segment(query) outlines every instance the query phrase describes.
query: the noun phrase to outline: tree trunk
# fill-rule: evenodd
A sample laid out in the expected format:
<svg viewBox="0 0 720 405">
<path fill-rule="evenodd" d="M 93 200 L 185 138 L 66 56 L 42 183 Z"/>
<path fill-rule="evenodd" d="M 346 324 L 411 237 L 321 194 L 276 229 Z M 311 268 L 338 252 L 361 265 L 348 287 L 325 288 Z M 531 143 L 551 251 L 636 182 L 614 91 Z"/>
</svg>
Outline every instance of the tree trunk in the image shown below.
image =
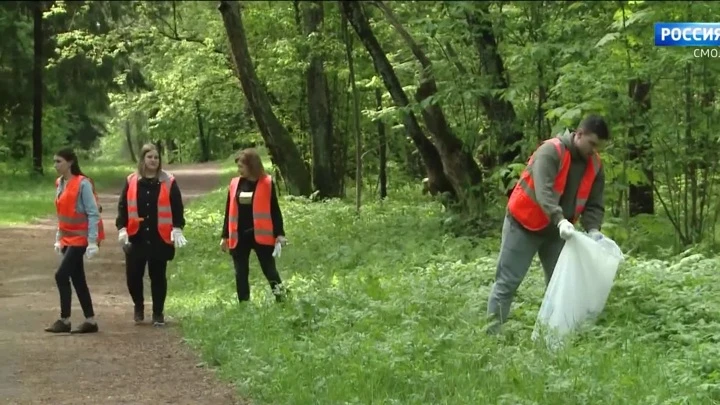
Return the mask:
<svg viewBox="0 0 720 405">
<path fill-rule="evenodd" d="M 647 122 L 647 116 L 651 107 L 650 91 L 651 87 L 649 82 L 634 79 L 629 82 L 629 95 L 634 105 L 630 108 L 635 109 L 635 119 L 628 129 L 629 145 L 629 152 L 628 157 L 630 161 L 638 161 L 649 183 L 629 186 L 629 213 L 631 217 L 640 214 L 654 214 L 654 201 L 653 188 L 654 174 L 652 169 L 651 140 L 648 133 Z"/>
<path fill-rule="evenodd" d="M 502 59 L 497 48 L 497 41 L 493 32 L 492 23 L 487 16 L 489 12 L 489 1 L 474 5 L 480 9 L 473 13 L 466 12 L 466 19 L 474 41 L 479 58 L 481 74 L 485 76 L 491 85 L 486 94 L 480 97 L 480 101 L 487 116 L 490 121 L 492 134 L 498 139 L 501 150 L 499 154 L 497 163 L 501 165 L 512 163 L 520 154 L 521 149 L 520 144 L 524 135 L 517 125 L 517 115 L 511 102 L 501 99 L 500 92 L 509 88 L 509 83 Z M 492 160 L 488 159 L 486 166 L 490 167 L 494 166 Z M 509 184 L 510 178 L 505 179 Z"/>
<path fill-rule="evenodd" d="M 303 162 L 300 152 L 286 129 L 280 122 L 273 112 L 268 95 L 264 90 L 257 76 L 251 59 L 243 25 L 239 4 L 234 1 L 221 1 L 218 8 L 221 14 L 241 85 L 263 138 L 272 158 L 278 166 L 289 188 L 290 194 L 308 196 L 312 193 L 312 187 L 310 174 Z"/>
<path fill-rule="evenodd" d="M 34 29 L 33 33 L 34 37 L 33 89 L 33 115 L 32 146 L 32 162 L 33 172 L 43 175 L 42 115 L 43 103 L 43 72 L 44 66 L 43 51 L 44 39 L 42 22 L 43 6 L 43 2 L 39 1 L 34 4 L 33 11 Z"/>
<path fill-rule="evenodd" d="M 375 37 L 359 3 L 352 1 L 342 0 L 340 3 L 341 9 L 372 58 L 376 70 L 382 78 L 385 85 L 397 106 L 404 108 L 409 107 L 409 101 L 384 51 Z M 410 110 L 403 114 L 403 123 L 409 135 L 419 152 L 427 171 L 429 182 L 440 192 L 448 192 L 453 196 L 457 196 L 456 191 L 444 171 L 443 163 L 436 147 L 424 134 L 415 116 Z"/>
<path fill-rule="evenodd" d="M 345 43 L 349 72 L 349 81 L 352 89 L 353 107 L 353 129 L 355 133 L 356 165 L 355 179 L 356 185 L 356 212 L 360 213 L 362 192 L 362 136 L 360 122 L 360 108 L 359 93 L 356 86 L 354 67 L 352 38 L 349 34 L 347 26 L 347 20 L 343 14 L 342 19 L 343 38 Z"/>
<path fill-rule="evenodd" d="M 182 151 L 174 139 L 170 139 L 166 141 L 166 155 L 168 164 L 182 163 Z"/>
<path fill-rule="evenodd" d="M 337 72 L 334 72 L 332 79 L 332 85 L 329 99 L 332 110 L 333 117 L 341 117 L 338 119 L 333 119 L 333 142 L 334 148 L 333 152 L 334 160 L 333 162 L 334 172 L 338 182 L 341 195 L 345 196 L 345 181 L 346 177 L 347 161 L 344 157 L 346 156 L 348 147 L 347 132 L 343 130 L 342 121 L 347 121 L 347 117 L 343 117 L 344 112 L 342 95 L 346 92 L 342 85 Z"/>
<path fill-rule="evenodd" d="M 131 132 L 131 123 L 129 119 L 125 119 L 125 136 L 128 149 L 133 163 L 137 163 L 137 159 L 132 141 Z"/>
<path fill-rule="evenodd" d="M 313 184 L 319 198 L 327 198 L 342 197 L 341 185 L 335 172 L 334 161 L 334 142 L 332 116 L 332 111 L 329 101 L 329 90 L 324 67 L 324 59 L 319 47 L 312 46 L 310 52 L 310 62 L 306 73 L 307 95 L 310 130 L 312 139 L 312 156 Z M 308 37 L 322 38 L 320 28 L 323 24 L 324 14 L 322 1 L 306 1 L 303 5 L 305 32 Z"/>
<path fill-rule="evenodd" d="M 454 189 L 462 202 L 468 204 L 468 208 L 474 207 L 481 208 L 483 199 L 482 186 L 482 172 L 470 153 L 464 150 L 463 142 L 457 138 L 448 124 L 444 113 L 438 104 L 429 99 L 437 94 L 437 86 L 434 76 L 432 63 L 411 36 L 395 17 L 391 10 L 380 1 L 374 2 L 383 12 L 388 20 L 403 39 L 422 66 L 421 81 L 416 94 L 416 102 L 426 105 L 422 111 L 423 118 L 427 127 L 431 134 L 441 157 L 446 174 Z"/>
<path fill-rule="evenodd" d="M 198 125 L 198 139 L 201 153 L 200 162 L 209 162 L 210 158 L 209 138 L 206 136 L 203 125 L 203 119 L 199 100 L 195 101 L 196 110 L 196 114 Z"/>
<path fill-rule="evenodd" d="M 377 119 L 377 123 L 379 143 L 379 172 L 380 200 L 385 199 L 387 196 L 387 142 L 385 128 L 385 124 L 381 119 Z M 382 110 L 382 95 L 380 89 L 376 87 L 375 92 L 377 107 L 378 112 Z"/>
<path fill-rule="evenodd" d="M 304 142 L 304 138 L 307 131 L 307 122 L 306 117 L 307 109 L 303 107 L 303 102 L 299 102 L 297 111 L 300 134 L 298 136 L 300 145 Z M 302 18 L 299 4 L 301 0 L 294 0 L 293 2 L 294 16 L 298 34 L 300 36 L 304 35 L 303 28 Z M 299 100 L 306 100 L 306 94 L 305 76 L 301 71 L 299 75 L 301 84 L 299 87 Z M 301 57 L 305 57 L 304 52 L 300 52 Z"/>
</svg>

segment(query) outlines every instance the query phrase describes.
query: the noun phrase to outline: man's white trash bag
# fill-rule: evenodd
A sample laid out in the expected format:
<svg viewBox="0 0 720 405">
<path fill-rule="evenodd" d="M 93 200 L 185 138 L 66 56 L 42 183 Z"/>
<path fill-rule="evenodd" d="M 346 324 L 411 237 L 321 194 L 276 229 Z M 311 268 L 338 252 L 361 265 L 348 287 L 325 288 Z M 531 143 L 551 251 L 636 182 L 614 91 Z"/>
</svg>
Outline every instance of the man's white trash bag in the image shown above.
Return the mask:
<svg viewBox="0 0 720 405">
<path fill-rule="evenodd" d="M 582 323 L 594 320 L 603 310 L 610 292 L 619 265 L 624 259 L 622 251 L 614 241 L 605 237 L 597 242 L 584 233 L 578 232 L 565 243 L 557 262 L 538 314 L 532 337 L 533 342 L 542 334 L 550 348 L 557 348 L 565 337 Z"/>
</svg>

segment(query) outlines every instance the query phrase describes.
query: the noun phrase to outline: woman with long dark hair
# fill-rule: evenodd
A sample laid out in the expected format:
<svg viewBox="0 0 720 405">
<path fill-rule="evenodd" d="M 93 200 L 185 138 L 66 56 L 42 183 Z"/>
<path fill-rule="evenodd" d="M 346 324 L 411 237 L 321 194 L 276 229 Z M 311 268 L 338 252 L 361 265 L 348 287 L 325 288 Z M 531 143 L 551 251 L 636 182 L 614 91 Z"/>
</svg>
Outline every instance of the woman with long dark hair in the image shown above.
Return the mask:
<svg viewBox="0 0 720 405">
<path fill-rule="evenodd" d="M 287 293 L 276 267 L 275 258 L 280 255 L 281 249 L 286 242 L 283 220 L 274 183 L 270 175 L 266 174 L 260 157 L 255 149 L 249 148 L 239 153 L 235 160 L 238 167 L 239 176 L 232 179 L 228 189 L 220 247 L 222 251 L 231 253 L 235 271 L 237 295 L 239 302 L 250 301 L 249 270 L 249 252 L 254 251 L 259 261 L 261 269 L 265 276 L 277 301 L 283 301 Z"/>
<path fill-rule="evenodd" d="M 60 319 L 44 330 L 53 333 L 98 333 L 98 326 L 94 318 L 93 304 L 87 283 L 84 266 L 84 257 L 90 259 L 98 253 L 100 243 L 104 238 L 104 232 L 92 181 L 82 173 L 79 165 L 78 158 L 72 149 L 66 148 L 57 152 L 54 157 L 54 167 L 60 176 L 56 181 L 56 197 L 55 202 L 58 221 L 58 229 L 56 234 L 55 251 L 63 257 L 55 276 L 60 298 Z M 71 282 L 74 287 L 86 320 L 77 328 L 72 331 L 70 322 L 72 293 Z"/>
<path fill-rule="evenodd" d="M 142 147 L 137 170 L 129 175 L 120 196 L 116 226 L 119 231 L 118 238 L 125 252 L 127 286 L 134 305 L 134 320 L 137 325 L 144 321 L 144 288 L 143 279 L 147 265 L 151 285 L 152 305 L 152 321 L 154 326 L 161 326 L 165 325 L 164 306 L 167 294 L 167 281 L 166 272 L 168 262 L 174 259 L 176 248 L 184 247 L 187 242 L 182 231 L 185 224 L 182 195 L 174 176 L 163 170 L 157 148 L 151 144 L 147 144 Z"/>
</svg>

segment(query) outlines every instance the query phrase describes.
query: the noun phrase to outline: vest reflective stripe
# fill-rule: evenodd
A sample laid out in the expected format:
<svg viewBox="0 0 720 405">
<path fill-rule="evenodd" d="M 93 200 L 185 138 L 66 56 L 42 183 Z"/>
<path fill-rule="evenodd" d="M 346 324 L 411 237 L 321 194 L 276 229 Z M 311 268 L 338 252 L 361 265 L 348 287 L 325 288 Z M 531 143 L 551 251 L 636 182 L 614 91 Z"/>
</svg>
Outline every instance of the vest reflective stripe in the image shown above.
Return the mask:
<svg viewBox="0 0 720 405">
<path fill-rule="evenodd" d="M 273 246 L 275 242 L 271 212 L 272 180 L 271 176 L 267 175 L 258 180 L 256 189 L 254 193 L 252 205 L 254 234 L 255 241 L 259 244 Z M 241 177 L 236 177 L 231 180 L 229 188 L 229 209 L 227 226 L 229 232 L 228 243 L 229 249 L 234 249 L 237 245 L 239 240 L 238 233 L 238 226 L 239 214 L 238 203 L 236 198 Z"/>
<path fill-rule="evenodd" d="M 158 178 L 160 182 L 160 191 L 158 197 L 158 233 L 166 244 L 173 244 L 171 237 L 173 227 L 172 214 L 172 209 L 170 199 L 170 190 L 174 181 L 173 176 L 164 171 L 160 171 Z M 137 184 L 139 176 L 135 172 L 127 176 L 128 188 L 126 196 L 127 200 L 128 221 L 126 229 L 129 236 L 136 235 L 140 228 L 140 223 L 144 219 L 139 217 L 138 211 L 137 194 Z"/>
<path fill-rule="evenodd" d="M 80 186 L 83 176 L 73 176 L 66 184 L 64 189 L 60 195 L 56 197 L 55 202 L 58 221 L 59 243 L 63 246 L 88 246 L 88 224 L 87 215 L 76 212 L 77 202 L 80 191 Z M 60 178 L 56 179 L 56 189 L 59 184 Z"/>
<path fill-rule="evenodd" d="M 534 157 L 534 153 L 530 158 L 526 167 L 513 190 L 508 203 L 508 211 L 525 228 L 532 231 L 537 231 L 547 227 L 550 223 L 549 217 L 542 209 L 537 201 L 532 173 Z M 575 223 L 584 210 L 594 181 L 601 166 L 599 154 L 594 154 L 589 160 L 581 181 L 576 198 L 576 208 L 571 222 Z M 553 197 L 558 204 L 565 189 L 566 183 L 571 164 L 571 153 L 565 146 L 559 138 L 553 138 L 545 142 L 551 142 L 555 148 L 561 160 L 561 164 L 553 186 Z"/>
</svg>

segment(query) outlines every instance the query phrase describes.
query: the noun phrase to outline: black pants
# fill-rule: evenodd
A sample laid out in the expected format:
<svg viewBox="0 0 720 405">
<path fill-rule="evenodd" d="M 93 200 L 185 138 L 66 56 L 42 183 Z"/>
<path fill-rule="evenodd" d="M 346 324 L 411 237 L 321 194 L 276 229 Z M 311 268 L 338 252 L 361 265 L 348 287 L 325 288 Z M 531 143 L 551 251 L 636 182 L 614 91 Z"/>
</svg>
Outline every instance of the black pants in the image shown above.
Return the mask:
<svg viewBox="0 0 720 405">
<path fill-rule="evenodd" d="M 166 276 L 167 264 L 167 260 L 148 259 L 142 255 L 126 254 L 126 274 L 127 286 L 135 306 L 136 310 L 144 310 L 144 285 L 143 280 L 147 264 L 151 286 L 151 292 L 153 304 L 153 315 L 163 315 L 164 308 L 167 292 L 167 280 Z"/>
<path fill-rule="evenodd" d="M 62 248 L 63 257 L 55 276 L 60 298 L 61 318 L 69 318 L 71 315 L 71 305 L 72 295 L 71 280 L 85 317 L 89 318 L 94 316 L 93 304 L 87 283 L 84 268 L 84 255 L 87 247 L 70 246 Z"/>
<path fill-rule="evenodd" d="M 262 270 L 272 289 L 273 293 L 279 300 L 281 296 L 281 286 L 282 282 L 276 267 L 275 259 L 272 255 L 274 250 L 274 246 L 261 245 L 253 240 L 241 240 L 236 248 L 231 251 L 235 272 L 237 295 L 240 302 L 250 300 L 249 271 L 249 258 L 251 250 L 254 250 L 260 264 Z"/>
</svg>

